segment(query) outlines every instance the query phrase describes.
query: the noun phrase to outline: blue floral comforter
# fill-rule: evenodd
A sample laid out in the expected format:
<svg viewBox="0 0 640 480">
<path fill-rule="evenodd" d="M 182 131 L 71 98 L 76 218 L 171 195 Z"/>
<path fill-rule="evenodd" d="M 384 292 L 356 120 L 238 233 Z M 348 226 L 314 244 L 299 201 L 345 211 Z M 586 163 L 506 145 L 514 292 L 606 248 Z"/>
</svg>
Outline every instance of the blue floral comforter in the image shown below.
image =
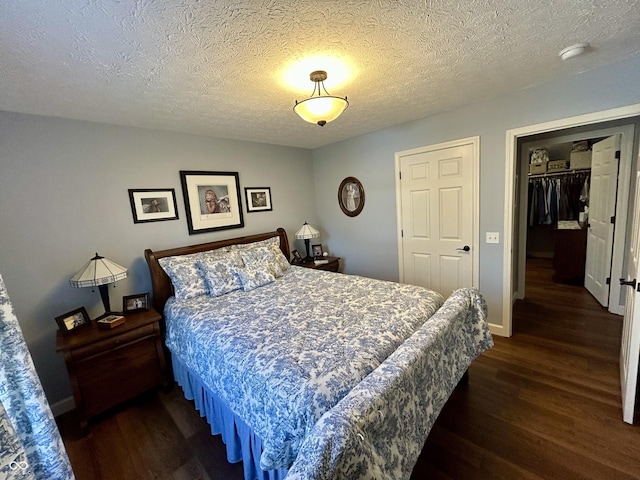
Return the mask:
<svg viewBox="0 0 640 480">
<path fill-rule="evenodd" d="M 494 346 L 486 319 L 486 304 L 479 292 L 472 289 L 461 289 L 452 293 L 438 312 L 396 351 L 352 390 L 334 407 L 322 416 L 304 442 L 296 459 L 284 480 L 329 480 L 340 479 L 359 480 L 382 479 L 408 480 L 428 435 L 442 408 L 469 365 L 480 353 Z"/>
<path fill-rule="evenodd" d="M 445 301 L 440 294 L 420 287 L 295 267 L 274 282 L 249 292 L 239 290 L 217 297 L 202 296 L 188 300 L 170 299 L 165 308 L 167 330 L 166 343 L 173 354 L 190 367 L 262 440 L 263 450 L 260 464 L 263 469 L 287 468 L 293 463 L 303 442 L 319 419 L 373 371 L 432 316 Z"/>
</svg>

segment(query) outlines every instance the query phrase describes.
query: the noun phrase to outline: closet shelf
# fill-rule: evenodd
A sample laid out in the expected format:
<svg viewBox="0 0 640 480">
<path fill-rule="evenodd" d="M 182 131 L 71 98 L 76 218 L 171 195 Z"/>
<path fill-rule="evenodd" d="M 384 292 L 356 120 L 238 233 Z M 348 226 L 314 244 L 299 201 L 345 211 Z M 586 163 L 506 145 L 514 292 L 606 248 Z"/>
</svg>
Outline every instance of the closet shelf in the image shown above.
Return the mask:
<svg viewBox="0 0 640 480">
<path fill-rule="evenodd" d="M 581 168 L 571 169 L 554 172 L 548 172 L 536 174 L 528 174 L 528 179 L 535 178 L 539 178 L 555 176 L 569 175 L 582 172 L 588 172 L 592 169 L 589 167 L 587 168 Z"/>
</svg>

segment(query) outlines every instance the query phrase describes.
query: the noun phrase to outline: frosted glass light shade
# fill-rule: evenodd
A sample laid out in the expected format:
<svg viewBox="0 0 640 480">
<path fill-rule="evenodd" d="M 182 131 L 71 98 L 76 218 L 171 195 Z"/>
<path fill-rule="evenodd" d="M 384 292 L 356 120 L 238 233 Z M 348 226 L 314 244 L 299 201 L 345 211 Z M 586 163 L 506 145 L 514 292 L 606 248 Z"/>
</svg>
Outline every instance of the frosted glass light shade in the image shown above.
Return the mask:
<svg viewBox="0 0 640 480">
<path fill-rule="evenodd" d="M 339 117 L 348 106 L 348 101 L 344 98 L 333 96 L 315 96 L 297 103 L 294 107 L 294 112 L 298 114 L 302 119 L 308 122 L 323 125 L 332 121 Z"/>
</svg>

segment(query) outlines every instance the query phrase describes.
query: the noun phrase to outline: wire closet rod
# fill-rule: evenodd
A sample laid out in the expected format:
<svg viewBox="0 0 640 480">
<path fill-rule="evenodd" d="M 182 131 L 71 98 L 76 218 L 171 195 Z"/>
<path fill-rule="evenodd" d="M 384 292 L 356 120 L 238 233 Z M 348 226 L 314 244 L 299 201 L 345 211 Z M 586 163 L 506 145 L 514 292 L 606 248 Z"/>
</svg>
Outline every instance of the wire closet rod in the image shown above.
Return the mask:
<svg viewBox="0 0 640 480">
<path fill-rule="evenodd" d="M 589 173 L 591 169 L 590 167 L 588 168 L 578 169 L 566 170 L 559 172 L 555 172 L 549 173 L 549 172 L 537 174 L 529 174 L 528 177 L 529 179 L 536 178 L 541 178 L 555 176 L 570 175 L 578 173 L 582 173 L 584 172 Z"/>
</svg>

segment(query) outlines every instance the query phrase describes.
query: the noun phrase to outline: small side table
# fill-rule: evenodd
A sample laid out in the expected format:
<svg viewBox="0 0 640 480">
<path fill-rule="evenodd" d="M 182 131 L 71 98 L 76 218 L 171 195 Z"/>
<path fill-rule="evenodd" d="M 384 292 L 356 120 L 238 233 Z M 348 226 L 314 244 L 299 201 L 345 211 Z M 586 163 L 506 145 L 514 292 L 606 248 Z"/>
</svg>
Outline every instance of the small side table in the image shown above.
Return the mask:
<svg viewBox="0 0 640 480">
<path fill-rule="evenodd" d="M 328 271 L 335 272 L 339 272 L 339 265 L 340 257 L 333 257 L 329 256 L 323 258 L 329 262 L 325 263 L 316 265 L 313 260 L 297 264 L 297 265 L 302 267 L 315 269 Z"/>
<path fill-rule="evenodd" d="M 157 386 L 168 384 L 165 359 L 162 346 L 160 325 L 161 315 L 154 310 L 125 313 L 125 323 L 111 329 L 102 329 L 94 323 L 64 337 L 58 330 L 56 342 L 56 351 L 63 353 L 70 378 L 76 407 L 80 413 L 82 431 L 86 433 L 89 418 Z"/>
</svg>

